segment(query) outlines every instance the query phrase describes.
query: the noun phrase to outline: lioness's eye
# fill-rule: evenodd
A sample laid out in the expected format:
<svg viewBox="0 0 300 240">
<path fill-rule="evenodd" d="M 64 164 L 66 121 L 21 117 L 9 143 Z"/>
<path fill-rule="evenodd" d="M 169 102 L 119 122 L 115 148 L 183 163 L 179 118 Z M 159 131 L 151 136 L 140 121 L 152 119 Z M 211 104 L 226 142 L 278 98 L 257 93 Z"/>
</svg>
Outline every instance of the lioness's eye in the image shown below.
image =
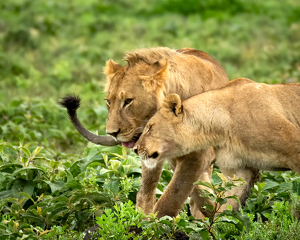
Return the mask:
<svg viewBox="0 0 300 240">
<path fill-rule="evenodd" d="M 132 103 L 133 99 L 127 98 L 129 99 L 125 99 L 124 103 L 124 107 L 130 105 Z"/>
<path fill-rule="evenodd" d="M 152 125 L 150 125 L 146 131 L 146 133 L 149 133 L 152 127 Z"/>
<path fill-rule="evenodd" d="M 110 106 L 110 101 L 106 99 L 104 100 L 106 100 L 106 104 L 109 109 Z"/>
</svg>

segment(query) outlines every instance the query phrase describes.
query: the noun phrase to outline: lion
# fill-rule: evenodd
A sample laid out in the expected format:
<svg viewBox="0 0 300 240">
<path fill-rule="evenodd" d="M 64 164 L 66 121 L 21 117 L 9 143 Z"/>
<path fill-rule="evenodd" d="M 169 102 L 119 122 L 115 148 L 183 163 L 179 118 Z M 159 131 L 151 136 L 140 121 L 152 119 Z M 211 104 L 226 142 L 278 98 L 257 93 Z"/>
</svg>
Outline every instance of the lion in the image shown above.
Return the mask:
<svg viewBox="0 0 300 240">
<path fill-rule="evenodd" d="M 123 66 L 109 59 L 104 69 L 107 79 L 104 91 L 107 92 L 106 101 L 108 112 L 106 131 L 110 136 L 98 136 L 85 129 L 77 118 L 76 111 L 79 106 L 79 100 L 75 97 L 67 97 L 62 102 L 63 106 L 67 107 L 70 118 L 73 124 L 80 133 L 91 142 L 104 145 L 115 145 L 120 143 L 127 148 L 132 148 L 140 136 L 148 120 L 161 108 L 164 97 L 171 93 L 177 93 L 183 100 L 206 91 L 222 87 L 229 82 L 226 72 L 216 60 L 204 52 L 190 48 L 176 50 L 165 47 L 156 47 L 158 48 L 141 49 L 126 53 L 125 58 L 127 65 Z M 172 179 L 167 188 L 156 203 L 156 189 L 163 167 L 163 163 L 158 163 L 154 168 L 148 168 L 142 161 L 142 172 L 141 187 L 137 195 L 137 206 L 145 213 L 159 212 L 158 218 L 167 215 L 176 217 L 187 198 L 191 196 L 190 204 L 192 214 L 199 219 L 202 215 L 198 206 L 202 206 L 206 200 L 199 197 L 199 189 L 192 184 L 198 180 L 209 181 L 212 173 L 211 160 L 215 157 L 211 147 L 193 152 L 184 156 L 168 159 L 169 164 L 174 172 Z M 189 178 L 186 177 L 186 171 L 189 171 Z M 176 187 L 185 183 L 184 187 Z"/>
<path fill-rule="evenodd" d="M 183 101 L 178 94 L 170 94 L 164 100 L 161 108 L 148 122 L 141 136 L 135 145 L 134 150 L 149 168 L 154 168 L 166 159 L 175 158 L 208 148 L 212 146 L 215 152 L 215 163 L 226 177 L 233 178 L 241 178 L 247 182 L 252 182 L 254 177 L 252 169 L 276 171 L 292 170 L 300 175 L 300 83 L 294 83 L 269 85 L 262 83 L 257 83 L 247 78 L 239 78 L 230 82 L 222 88 L 205 92 Z M 245 186 L 233 188 L 227 195 L 235 195 L 242 200 Z M 228 204 L 238 211 L 238 203 L 232 198 Z M 178 189 L 186 187 L 184 182 L 176 186 Z M 187 178 L 190 174 L 190 168 L 185 174 Z M 220 209 L 224 210 L 229 206 Z"/>
</svg>

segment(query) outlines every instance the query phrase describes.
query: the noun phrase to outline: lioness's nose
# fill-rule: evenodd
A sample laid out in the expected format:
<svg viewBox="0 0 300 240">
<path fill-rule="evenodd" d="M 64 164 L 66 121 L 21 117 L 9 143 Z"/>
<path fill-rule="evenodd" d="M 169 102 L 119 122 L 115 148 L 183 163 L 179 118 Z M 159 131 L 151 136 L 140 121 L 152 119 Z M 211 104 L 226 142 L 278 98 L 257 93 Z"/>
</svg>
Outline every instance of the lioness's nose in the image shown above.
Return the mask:
<svg viewBox="0 0 300 240">
<path fill-rule="evenodd" d="M 116 136 L 120 133 L 120 129 L 117 130 L 119 131 L 113 132 L 108 132 L 106 133 L 116 138 L 118 137 Z"/>
</svg>

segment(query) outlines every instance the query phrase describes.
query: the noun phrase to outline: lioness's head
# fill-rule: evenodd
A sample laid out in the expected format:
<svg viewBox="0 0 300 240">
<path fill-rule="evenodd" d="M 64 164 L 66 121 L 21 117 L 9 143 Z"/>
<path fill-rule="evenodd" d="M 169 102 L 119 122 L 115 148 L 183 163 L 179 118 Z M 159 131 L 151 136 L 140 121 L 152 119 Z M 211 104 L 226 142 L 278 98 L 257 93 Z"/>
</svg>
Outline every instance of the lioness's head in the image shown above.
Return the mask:
<svg viewBox="0 0 300 240">
<path fill-rule="evenodd" d="M 136 59 L 131 59 L 126 66 L 119 65 L 112 60 L 108 60 L 105 69 L 105 73 L 107 76 L 107 83 L 105 89 L 107 93 L 106 100 L 108 111 L 108 117 L 106 127 L 106 132 L 114 137 L 122 143 L 122 145 L 128 148 L 132 148 L 142 132 L 147 122 L 155 113 L 161 105 L 163 97 L 164 83 L 169 75 L 169 61 L 167 58 L 163 58 L 157 61 L 152 62 L 142 61 L 135 55 Z"/>
<path fill-rule="evenodd" d="M 161 108 L 149 121 L 145 127 L 143 132 L 136 144 L 134 148 L 135 152 L 140 155 L 145 164 L 149 168 L 154 168 L 159 161 L 162 161 L 168 158 L 178 157 L 187 153 L 188 146 L 185 145 L 186 141 L 189 136 L 189 131 L 190 131 L 185 123 L 185 115 L 183 107 L 179 95 L 175 94 L 169 94 L 164 100 Z"/>
</svg>

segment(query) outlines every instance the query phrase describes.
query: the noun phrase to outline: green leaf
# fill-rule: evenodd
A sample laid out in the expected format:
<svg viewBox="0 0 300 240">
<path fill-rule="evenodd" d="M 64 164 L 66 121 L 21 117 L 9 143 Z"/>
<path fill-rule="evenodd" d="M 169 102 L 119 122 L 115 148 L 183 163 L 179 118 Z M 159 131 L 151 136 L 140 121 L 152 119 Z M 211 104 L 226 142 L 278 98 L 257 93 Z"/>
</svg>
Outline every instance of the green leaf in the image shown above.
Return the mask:
<svg viewBox="0 0 300 240">
<path fill-rule="evenodd" d="M 280 183 L 276 182 L 270 180 L 267 180 L 265 183 L 265 184 L 262 188 L 263 191 L 267 191 L 265 190 L 272 188 L 279 186 L 279 184 Z"/>
<path fill-rule="evenodd" d="M 17 147 L 14 146 L 10 143 L 6 142 L 2 144 L 6 147 L 8 147 L 17 152 L 17 148 L 16 150 Z"/>
<path fill-rule="evenodd" d="M 277 193 L 281 193 L 287 191 L 291 191 L 293 187 L 293 183 L 291 182 L 282 182 L 284 183 L 280 183 L 279 187 L 276 191 Z"/>
<path fill-rule="evenodd" d="M 14 169 L 15 170 L 17 168 L 23 168 L 23 165 L 21 164 L 11 163 L 13 164 L 7 164 L 0 166 L 0 172 L 7 172 L 12 173 Z"/>
<path fill-rule="evenodd" d="M 122 156 L 123 152 L 122 151 L 122 147 L 120 146 L 113 146 L 111 147 L 105 147 L 101 150 L 104 152 L 108 152 L 108 153 L 116 156 L 116 154 L 122 158 L 123 158 Z"/>
<path fill-rule="evenodd" d="M 212 179 L 211 180 L 213 184 L 220 184 L 218 185 L 222 184 L 223 181 L 222 180 L 220 177 L 221 176 L 219 176 L 215 173 L 212 174 Z"/>
<path fill-rule="evenodd" d="M 70 173 L 74 176 L 73 177 L 79 176 L 77 175 L 81 174 L 81 170 L 80 166 L 79 166 L 81 162 L 85 161 L 85 158 L 78 160 L 73 163 L 70 167 L 69 169 Z"/>
<path fill-rule="evenodd" d="M 209 188 L 213 190 L 214 188 L 212 184 L 208 182 L 207 182 L 198 181 L 193 184 L 195 185 L 201 185 Z"/>
<path fill-rule="evenodd" d="M 119 189 L 120 182 L 119 179 L 109 179 L 106 183 L 105 181 L 104 187 L 108 188 L 109 189 L 115 193 L 118 193 Z"/>
<path fill-rule="evenodd" d="M 48 217 L 51 220 L 56 219 L 54 218 L 58 216 L 56 215 L 63 215 L 69 211 L 68 207 L 67 209 L 67 204 L 66 206 L 55 208 L 52 210 Z"/>
<path fill-rule="evenodd" d="M 221 205 L 226 204 L 228 200 L 225 198 L 218 198 L 220 197 L 216 198 L 216 202 L 217 202 Z"/>
<path fill-rule="evenodd" d="M 234 199 L 235 199 L 238 204 L 239 204 L 239 208 L 241 209 L 241 205 L 240 201 L 236 195 L 232 195 L 234 196 L 227 196 L 226 199 L 231 199 L 229 198 Z"/>
<path fill-rule="evenodd" d="M 34 186 L 32 181 L 27 181 L 23 179 L 18 179 L 13 183 L 12 188 L 12 194 L 14 198 L 16 198 L 20 199 L 22 195 L 19 193 L 23 192 L 27 194 L 31 197 L 33 193 L 34 189 Z M 24 201 L 23 200 L 22 205 L 24 205 L 26 201 Z"/>
<path fill-rule="evenodd" d="M 118 172 L 117 170 L 121 165 L 121 161 L 117 160 L 110 160 L 109 162 L 111 169 Z"/>
<path fill-rule="evenodd" d="M 82 165 L 81 170 L 82 172 L 85 171 L 88 166 L 94 163 L 100 163 L 98 164 L 102 166 L 103 165 L 104 165 L 103 155 L 99 154 L 96 154 L 98 155 L 95 155 L 88 161 L 84 164 Z"/>
<path fill-rule="evenodd" d="M 32 195 L 27 194 L 29 193 L 24 192 L 20 192 L 19 194 L 28 198 L 34 203 L 35 202 L 31 196 Z"/>
<path fill-rule="evenodd" d="M 1 191 L 0 194 L 0 199 L 2 199 L 12 197 L 12 191 L 11 190 L 7 190 L 5 191 Z"/>
<path fill-rule="evenodd" d="M 188 224 L 186 220 L 182 219 L 180 219 L 178 223 L 177 221 L 177 225 L 182 227 L 186 227 Z"/>
<path fill-rule="evenodd" d="M 209 236 L 209 234 L 208 230 L 205 229 L 200 232 L 201 237 L 203 240 L 207 240 Z"/>
<path fill-rule="evenodd" d="M 24 147 L 21 147 L 21 150 L 25 153 L 28 158 L 29 156 L 30 158 L 31 154 L 30 150 Z"/>
<path fill-rule="evenodd" d="M 209 210 L 207 211 L 213 212 L 214 210 L 214 206 L 209 204 L 206 202 L 205 203 L 204 209 Z"/>
<path fill-rule="evenodd" d="M 43 173 L 46 172 L 42 169 L 38 167 L 25 167 L 14 171 L 12 175 L 12 176 L 16 176 L 16 175 L 21 173 L 21 172 L 29 170 L 33 170 L 42 171 Z"/>
<path fill-rule="evenodd" d="M 48 184 L 50 186 L 52 194 L 53 193 L 57 191 L 60 191 L 64 186 L 65 188 L 65 182 L 61 181 L 52 182 L 50 181 L 45 181 L 44 179 L 44 182 Z"/>
<path fill-rule="evenodd" d="M 65 187 L 71 188 L 73 190 L 78 189 L 82 189 L 82 187 L 81 183 L 74 179 L 70 181 L 68 181 L 65 185 Z"/>
<path fill-rule="evenodd" d="M 59 196 L 59 197 L 54 198 L 51 200 L 51 204 L 57 202 L 67 204 L 69 200 L 68 198 L 63 196 Z"/>
<path fill-rule="evenodd" d="M 38 153 L 44 148 L 42 147 L 38 147 L 33 151 L 32 155 L 34 158 L 37 154 L 38 156 Z"/>
<path fill-rule="evenodd" d="M 300 181 L 298 180 L 294 181 L 291 183 L 293 184 L 292 191 L 298 195 L 300 195 Z"/>
<path fill-rule="evenodd" d="M 138 173 L 142 173 L 142 171 L 140 167 L 132 167 L 131 165 L 131 167 L 127 174 L 130 175 L 128 174 Z"/>
<path fill-rule="evenodd" d="M 230 216 L 235 218 L 241 222 L 248 232 L 250 229 L 250 227 L 251 223 L 249 218 L 246 214 L 232 210 L 233 211 L 227 210 L 223 211 L 219 216 L 221 217 L 225 216 L 226 217 Z"/>
<path fill-rule="evenodd" d="M 74 180 L 72 179 L 74 179 L 72 174 L 71 174 L 69 170 L 66 169 L 65 172 L 67 177 L 67 181 L 68 183 L 72 181 Z"/>
<path fill-rule="evenodd" d="M 131 169 L 131 165 L 122 165 L 123 170 L 126 175 L 127 175 L 130 169 Z"/>
<path fill-rule="evenodd" d="M 90 148 L 88 154 L 85 158 L 85 160 L 89 162 L 95 155 L 99 154 L 99 149 L 97 148 Z"/>
<path fill-rule="evenodd" d="M 12 108 L 17 107 L 23 102 L 20 100 L 15 100 L 13 101 L 12 101 L 10 105 Z"/>
<path fill-rule="evenodd" d="M 109 173 L 117 173 L 119 172 L 115 170 L 111 170 L 103 168 L 102 168 L 99 173 L 101 175 L 103 175 Z"/>
<path fill-rule="evenodd" d="M 164 224 L 172 228 L 173 225 L 172 224 L 170 221 L 171 220 L 166 220 L 162 219 L 164 220 L 159 220 L 159 222 L 160 224 Z"/>
<path fill-rule="evenodd" d="M 22 221 L 27 221 L 25 220 L 30 219 L 32 221 L 40 223 L 42 222 L 42 218 L 41 217 L 37 217 L 37 216 L 29 212 L 22 214 L 22 218 L 21 216 Z"/>
</svg>

